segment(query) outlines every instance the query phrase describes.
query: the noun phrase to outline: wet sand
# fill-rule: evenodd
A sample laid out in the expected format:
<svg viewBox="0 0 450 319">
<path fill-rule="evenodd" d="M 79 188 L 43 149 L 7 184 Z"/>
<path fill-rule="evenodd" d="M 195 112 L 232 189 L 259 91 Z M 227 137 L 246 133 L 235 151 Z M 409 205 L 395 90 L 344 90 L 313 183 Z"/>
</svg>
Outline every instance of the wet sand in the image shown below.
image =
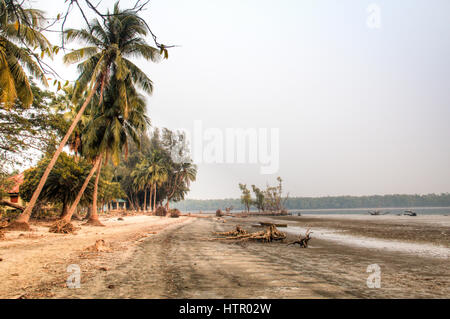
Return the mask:
<svg viewBox="0 0 450 319">
<path fill-rule="evenodd" d="M 139 242 L 131 255 L 114 264 L 108 264 L 108 271 L 95 270 L 84 279 L 80 289 L 69 289 L 61 285 L 51 288 L 51 296 L 57 298 L 445 298 L 449 298 L 450 274 L 447 258 L 430 258 L 407 253 L 342 244 L 336 241 L 313 238 L 307 250 L 281 243 L 229 242 L 211 240 L 214 231 L 228 231 L 238 224 L 252 231 L 260 230 L 251 227 L 259 218 L 228 218 L 225 224 L 215 218 L 197 218 L 189 223 L 182 223 Z M 348 218 L 339 219 L 319 217 L 286 217 L 277 219 L 299 227 L 333 227 L 354 235 L 369 235 L 375 238 L 393 238 L 402 240 L 409 233 L 408 240 L 417 243 L 430 242 L 423 233 L 435 234 L 430 236 L 432 242 L 448 247 L 448 237 L 441 238 L 437 234 L 441 232 L 448 236 L 448 226 L 439 222 L 413 225 L 418 221 L 405 222 L 400 219 L 371 221 Z M 381 269 L 381 288 L 368 288 L 367 279 L 370 274 L 365 271 L 370 264 L 378 264 Z M 371 232 L 363 232 L 359 227 L 367 227 Z M 295 236 L 289 235 L 288 241 L 293 240 Z M 411 227 L 418 227 L 417 232 L 413 231 Z M 388 228 L 395 230 L 392 234 Z"/>
</svg>

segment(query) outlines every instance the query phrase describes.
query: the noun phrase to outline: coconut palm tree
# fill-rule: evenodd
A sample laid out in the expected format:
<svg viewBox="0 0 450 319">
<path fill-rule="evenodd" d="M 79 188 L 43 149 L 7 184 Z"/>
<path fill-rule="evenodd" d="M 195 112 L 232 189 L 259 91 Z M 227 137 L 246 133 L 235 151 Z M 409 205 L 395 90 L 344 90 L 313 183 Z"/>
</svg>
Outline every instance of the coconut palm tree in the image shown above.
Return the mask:
<svg viewBox="0 0 450 319">
<path fill-rule="evenodd" d="M 189 189 L 190 183 L 196 180 L 197 170 L 197 166 L 190 162 L 184 162 L 186 163 L 175 164 L 176 170 L 172 174 L 172 180 L 169 187 L 169 192 L 167 196 L 166 209 L 169 210 L 169 203 L 172 198 L 178 193 L 178 194 L 182 192 L 186 189 Z"/>
<path fill-rule="evenodd" d="M 55 111 L 64 113 L 62 115 L 66 123 L 72 123 L 78 112 L 81 106 L 73 103 L 74 89 L 73 85 L 69 85 L 61 89 L 63 94 L 58 95 L 56 100 L 52 103 L 52 107 Z M 76 160 L 79 160 L 83 152 L 82 137 L 83 132 L 85 129 L 91 118 L 89 107 L 83 114 L 68 140 L 67 145 L 70 151 L 74 152 Z"/>
<path fill-rule="evenodd" d="M 100 226 L 102 225 L 99 220 L 97 210 L 98 186 L 103 162 L 107 163 L 110 158 L 116 167 L 119 163 L 121 154 L 124 150 L 127 158 L 128 144 L 130 141 L 139 145 L 139 137 L 151 123 L 145 113 L 146 104 L 143 96 L 139 95 L 135 88 L 131 85 L 127 87 L 127 101 L 129 108 L 127 118 L 123 113 L 123 109 L 121 106 L 121 101 L 118 97 L 118 93 L 115 89 L 116 80 L 114 79 L 110 86 L 105 93 L 104 99 L 96 110 L 83 133 L 82 143 L 84 151 L 83 153 L 84 157 L 89 158 L 98 163 L 95 180 L 91 213 L 89 217 L 88 224 Z M 76 200 L 72 205 L 64 221 L 68 223 L 78 204 Z M 92 101 L 96 105 L 97 99 Z"/>
<path fill-rule="evenodd" d="M 147 191 L 150 187 L 150 192 L 149 201 L 151 206 L 151 191 L 152 193 L 150 181 L 151 175 L 149 168 L 149 164 L 147 159 L 143 159 L 140 163 L 138 163 L 131 173 L 131 177 L 133 178 L 133 184 L 136 191 L 144 191 L 144 203 L 143 210 L 146 211 L 147 209 Z"/>
<path fill-rule="evenodd" d="M 101 23 L 97 20 L 91 21 L 89 29 L 73 29 L 65 30 L 64 35 L 67 42 L 76 40 L 85 42 L 88 46 L 73 51 L 65 55 L 64 59 L 65 63 L 78 63 L 79 76 L 75 86 L 74 99 L 78 100 L 83 99 L 85 92 L 89 92 L 77 114 L 49 164 L 27 207 L 14 223 L 9 228 L 29 229 L 28 223 L 31 213 L 48 176 L 56 161 L 70 137 L 86 108 L 97 94 L 99 103 L 102 103 L 104 92 L 115 79 L 114 89 L 118 92 L 118 101 L 125 118 L 129 117 L 129 103 L 127 85 L 136 86 L 148 94 L 152 92 L 152 82 L 143 71 L 138 68 L 129 58 L 134 57 L 157 62 L 160 58 L 159 50 L 147 44 L 144 39 L 148 32 L 145 22 L 138 17 L 136 13 L 128 10 L 121 11 L 117 2 L 112 13 L 108 11 L 105 21 Z"/>
<path fill-rule="evenodd" d="M 153 190 L 153 207 L 152 211 L 156 210 L 157 188 L 167 181 L 168 177 L 168 171 L 165 165 L 164 160 L 159 151 L 153 151 L 152 156 L 149 167 L 149 170 L 151 174 L 150 180 Z"/>
<path fill-rule="evenodd" d="M 0 0 L 0 103 L 5 109 L 9 109 L 18 99 L 24 106 L 30 106 L 33 100 L 33 95 L 28 77 L 24 69 L 27 69 L 30 74 L 41 81 L 44 85 L 48 85 L 44 72 L 35 59 L 35 53 L 29 48 L 37 48 L 51 56 L 53 52 L 51 44 L 39 30 L 45 20 L 42 12 L 34 9 L 26 9 L 22 7 L 22 4 L 14 0 Z"/>
</svg>

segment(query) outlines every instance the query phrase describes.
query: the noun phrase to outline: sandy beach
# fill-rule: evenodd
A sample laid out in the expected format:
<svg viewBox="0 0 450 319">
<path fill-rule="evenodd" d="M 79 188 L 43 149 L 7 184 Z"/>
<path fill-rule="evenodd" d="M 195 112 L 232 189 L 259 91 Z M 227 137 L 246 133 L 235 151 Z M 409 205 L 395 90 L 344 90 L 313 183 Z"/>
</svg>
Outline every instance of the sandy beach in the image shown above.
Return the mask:
<svg viewBox="0 0 450 319">
<path fill-rule="evenodd" d="M 401 216 L 308 216 L 303 217 L 249 218 L 226 217 L 225 222 L 214 217 L 199 218 L 183 217 L 176 219 L 144 216 L 124 217 L 124 222 L 112 217 L 103 221 L 107 228 L 84 227 L 75 235 L 58 235 L 47 233 L 44 226 L 35 227 L 36 231 L 20 236 L 20 232 L 6 233 L 7 239 L 0 243 L 0 274 L 4 279 L 0 285 L 0 296 L 4 298 L 256 298 L 449 298 L 450 272 L 448 265 L 450 218 L 446 216 L 405 217 Z M 289 234 L 286 243 L 232 242 L 214 239 L 213 232 L 227 231 L 239 225 L 250 231 L 261 230 L 251 225 L 263 220 L 287 223 L 288 227 L 279 229 Z M 69 289 L 66 285 L 68 264 L 79 264 L 81 271 L 81 289 Z M 309 248 L 305 249 L 286 245 L 300 232 L 309 228 L 314 230 Z M 367 266 L 377 263 L 381 270 L 381 288 L 367 288 Z M 108 246 L 108 251 L 90 252 L 86 248 L 94 244 L 97 239 L 104 239 Z"/>
<path fill-rule="evenodd" d="M 105 271 L 132 257 L 135 250 L 140 242 L 144 239 L 150 237 L 177 225 L 193 221 L 193 218 L 180 217 L 176 219 L 151 216 L 126 216 L 119 221 L 119 217 L 101 218 L 102 223 L 107 227 L 81 226 L 82 222 L 73 221 L 74 225 L 80 228 L 75 235 L 68 235 L 49 233 L 48 226 L 52 223 L 32 223 L 32 232 L 13 231 L 5 233 L 5 239 L 0 241 L 0 275 L 2 279 L 0 283 L 0 298 L 46 298 L 54 296 L 52 290 L 57 287 L 63 287 L 67 289 L 66 281 L 68 276 L 67 267 L 73 264 L 79 265 L 82 273 L 82 284 L 99 271 Z M 103 251 L 91 251 L 97 240 L 103 239 L 105 243 Z"/>
</svg>

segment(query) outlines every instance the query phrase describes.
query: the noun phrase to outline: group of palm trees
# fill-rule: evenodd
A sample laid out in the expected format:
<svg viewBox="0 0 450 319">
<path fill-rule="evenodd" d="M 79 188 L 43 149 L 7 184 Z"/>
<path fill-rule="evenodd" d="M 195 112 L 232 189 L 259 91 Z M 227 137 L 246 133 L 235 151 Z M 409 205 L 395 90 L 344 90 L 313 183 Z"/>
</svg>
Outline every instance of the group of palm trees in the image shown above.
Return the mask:
<svg viewBox="0 0 450 319">
<path fill-rule="evenodd" d="M 148 205 L 150 206 L 150 210 L 154 212 L 157 207 L 158 189 L 165 195 L 158 198 L 166 198 L 165 206 L 167 211 L 169 210 L 169 204 L 172 199 L 179 200 L 184 199 L 184 195 L 188 190 L 190 183 L 196 179 L 197 169 L 195 165 L 190 161 L 178 163 L 173 161 L 164 154 L 164 150 L 156 149 L 151 152 L 150 156 L 142 159 L 131 173 L 133 180 L 133 186 L 138 190 L 144 192 L 144 200 L 142 210 L 148 211 Z"/>
<path fill-rule="evenodd" d="M 117 2 L 113 10 L 105 15 L 103 20 L 94 19 L 83 29 L 69 29 L 62 31 L 65 43 L 76 41 L 85 45 L 64 55 L 64 62 L 70 64 L 76 63 L 79 75 L 75 84 L 64 88 L 67 102 L 71 105 L 69 115 L 73 121 L 53 155 L 28 205 L 15 221 L 10 224 L 9 228 L 28 230 L 30 216 L 48 177 L 60 154 L 68 143 L 73 152 L 91 161 L 93 165 L 82 187 L 67 213 L 62 218 L 61 222 L 69 223 L 91 179 L 96 174 L 90 221 L 94 225 L 99 224 L 97 212 L 97 201 L 98 185 L 102 165 L 110 161 L 117 165 L 123 152 L 127 153 L 129 142 L 139 143 L 139 137 L 147 128 L 150 122 L 145 110 L 146 106 L 144 98 L 139 92 L 152 93 L 153 84 L 147 75 L 132 62 L 130 58 L 142 58 L 148 61 L 158 61 L 160 57 L 160 50 L 149 45 L 145 40 L 148 30 L 144 21 L 133 11 L 121 10 Z M 52 55 L 55 50 L 39 29 L 43 16 L 42 12 L 31 9 L 23 9 L 15 0 L 0 0 L 0 83 L 1 87 L 0 104 L 9 105 L 18 99 L 21 103 L 30 104 L 33 99 L 28 78 L 21 66 L 24 66 L 46 86 L 46 79 L 40 66 L 33 58 L 32 48 L 39 47 L 43 54 Z M 157 187 L 167 177 L 161 167 L 153 161 L 141 163 L 142 172 L 147 169 L 148 176 L 136 174 L 136 178 L 150 186 L 155 203 Z"/>
</svg>

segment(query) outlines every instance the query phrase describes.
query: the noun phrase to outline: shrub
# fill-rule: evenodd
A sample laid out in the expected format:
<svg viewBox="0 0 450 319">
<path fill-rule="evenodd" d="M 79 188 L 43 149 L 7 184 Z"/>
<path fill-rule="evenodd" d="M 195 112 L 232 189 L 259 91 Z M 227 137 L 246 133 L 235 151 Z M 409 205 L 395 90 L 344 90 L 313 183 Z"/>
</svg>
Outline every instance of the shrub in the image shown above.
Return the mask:
<svg viewBox="0 0 450 319">
<path fill-rule="evenodd" d="M 174 209 L 170 210 L 170 217 L 173 218 L 177 218 L 181 216 L 181 212 L 177 209 Z"/>
<path fill-rule="evenodd" d="M 158 216 L 166 216 L 168 212 L 167 211 L 164 207 L 161 206 L 157 208 L 155 212 L 155 215 Z"/>
</svg>

